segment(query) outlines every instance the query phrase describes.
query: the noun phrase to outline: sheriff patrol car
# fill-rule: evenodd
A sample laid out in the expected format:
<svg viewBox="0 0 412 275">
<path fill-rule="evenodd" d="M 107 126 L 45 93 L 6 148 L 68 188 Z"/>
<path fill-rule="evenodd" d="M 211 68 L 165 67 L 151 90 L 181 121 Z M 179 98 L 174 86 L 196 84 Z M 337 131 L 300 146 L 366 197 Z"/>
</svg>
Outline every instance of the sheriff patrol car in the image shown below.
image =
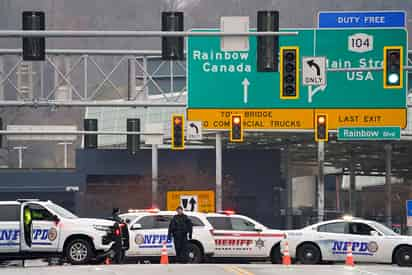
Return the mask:
<svg viewBox="0 0 412 275">
<path fill-rule="evenodd" d="M 399 235 L 380 223 L 373 221 L 350 217 L 343 217 L 345 218 L 323 222 L 306 227 L 300 230 L 296 230 L 286 231 L 287 239 L 282 241 L 282 250 L 285 241 L 288 241 L 290 256 L 303 264 L 316 264 L 322 261 L 344 261 L 349 247 L 352 249 L 355 262 L 395 263 L 401 266 L 412 266 L 412 237 L 404 236 Z"/>
<path fill-rule="evenodd" d="M 230 211 L 225 211 L 221 213 L 211 213 L 185 212 L 193 224 L 193 238 L 190 242 L 189 251 L 189 257 L 191 262 L 200 262 L 204 260 L 217 259 L 260 259 L 265 260 L 269 258 L 274 262 L 280 262 L 280 241 L 284 236 L 283 232 L 276 230 L 271 230 L 257 222 L 247 217 L 241 215 L 237 215 Z M 128 213 L 119 216 L 129 224 L 130 232 L 130 249 L 126 253 L 126 257 L 159 257 L 162 243 L 167 240 L 167 232 L 169 224 L 175 212 L 165 211 L 160 211 L 157 209 L 151 209 L 147 210 L 132 210 Z M 175 255 L 173 243 L 170 239 L 167 244 L 169 255 Z"/>
<path fill-rule="evenodd" d="M 59 256 L 64 256 L 71 264 L 85 264 L 98 257 L 102 257 L 112 253 L 113 238 L 116 230 L 115 222 L 101 219 L 85 219 L 79 218 L 67 210 L 57 205 L 50 201 L 26 200 L 19 200 L 17 201 L 0 201 L 0 260 L 22 259 L 35 258 L 43 258 Z"/>
<path fill-rule="evenodd" d="M 126 253 L 126 257 L 131 258 L 150 258 L 155 257 L 159 258 L 163 244 L 165 241 L 169 256 L 175 256 L 174 246 L 172 240 L 167 240 L 168 229 L 171 219 L 177 213 L 170 211 L 161 211 L 158 209 L 147 209 L 145 210 L 128 210 L 130 212 L 119 216 L 129 225 L 130 247 Z M 193 226 L 193 234 L 188 247 L 189 261 L 195 263 L 201 263 L 207 256 L 211 256 L 214 252 L 214 241 L 211 234 L 212 228 L 205 218 L 204 214 L 192 212 L 185 213 L 192 222 Z"/>
<path fill-rule="evenodd" d="M 280 243 L 284 236 L 284 232 L 270 229 L 256 221 L 246 216 L 236 214 L 232 211 L 223 211 L 219 213 L 211 213 L 205 214 L 207 221 L 214 227 L 212 232 L 215 244 L 214 258 L 220 258 L 248 260 L 265 260 L 269 259 L 274 263 L 280 263 L 281 259 L 280 248 Z"/>
</svg>

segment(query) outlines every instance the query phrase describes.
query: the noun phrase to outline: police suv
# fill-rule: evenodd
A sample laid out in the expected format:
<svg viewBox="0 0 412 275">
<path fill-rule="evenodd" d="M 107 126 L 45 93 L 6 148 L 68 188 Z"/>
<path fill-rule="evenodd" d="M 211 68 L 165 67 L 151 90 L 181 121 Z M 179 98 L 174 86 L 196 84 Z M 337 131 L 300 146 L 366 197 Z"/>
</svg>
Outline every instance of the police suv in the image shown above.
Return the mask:
<svg viewBox="0 0 412 275">
<path fill-rule="evenodd" d="M 246 216 L 236 214 L 232 211 L 223 211 L 219 213 L 212 213 L 204 214 L 207 221 L 214 227 L 212 232 L 215 244 L 214 258 L 237 260 L 265 260 L 270 259 L 274 263 L 280 263 L 281 259 L 280 248 L 280 242 L 285 237 L 282 231 L 270 229 L 256 221 Z"/>
<path fill-rule="evenodd" d="M 401 266 L 412 266 L 412 237 L 399 235 L 380 223 L 373 221 L 350 217 L 345 217 L 342 219 L 332 220 L 312 225 L 299 230 L 286 231 L 287 239 L 283 240 L 282 245 L 287 240 L 289 247 L 289 252 L 291 257 L 304 264 L 316 264 L 322 261 L 344 261 L 349 247 L 352 249 L 355 262 L 395 263 Z"/>
<path fill-rule="evenodd" d="M 247 217 L 235 214 L 231 211 L 225 211 L 221 213 L 210 213 L 184 212 L 193 223 L 193 237 L 188 248 L 190 262 L 197 263 L 213 259 L 217 260 L 220 259 L 242 260 L 258 259 L 265 260 L 270 258 L 275 263 L 280 263 L 280 242 L 284 235 L 281 231 L 269 229 L 255 221 Z M 130 231 L 130 249 L 126 253 L 126 257 L 159 257 L 163 242 L 167 241 L 168 255 L 175 255 L 173 242 L 167 239 L 167 234 L 169 223 L 176 212 L 166 211 L 160 211 L 157 209 L 149 209 L 147 210 L 130 210 L 129 213 L 120 215 L 120 217 L 128 223 Z"/>
<path fill-rule="evenodd" d="M 126 254 L 126 258 L 145 258 L 160 257 L 162 245 L 165 241 L 169 256 L 175 256 L 174 244 L 172 240 L 167 240 L 168 229 L 171 219 L 177 213 L 170 211 L 161 211 L 158 209 L 148 209 L 144 210 L 129 210 L 129 212 L 119 216 L 129 225 L 130 247 Z M 214 252 L 214 241 L 211 234 L 212 228 L 202 213 L 186 212 L 186 214 L 193 224 L 193 231 L 192 238 L 189 242 L 188 248 L 189 262 L 196 263 L 202 262 L 206 257 L 211 256 Z"/>
<path fill-rule="evenodd" d="M 71 264 L 84 264 L 89 263 L 93 260 L 106 256 L 113 253 L 112 248 L 116 232 L 119 233 L 115 222 L 101 219 L 87 219 L 79 218 L 67 210 L 57 205 L 50 201 L 28 200 L 18 200 L 16 201 L 0 201 L 0 260 L 43 258 L 61 256 L 65 257 Z"/>
</svg>

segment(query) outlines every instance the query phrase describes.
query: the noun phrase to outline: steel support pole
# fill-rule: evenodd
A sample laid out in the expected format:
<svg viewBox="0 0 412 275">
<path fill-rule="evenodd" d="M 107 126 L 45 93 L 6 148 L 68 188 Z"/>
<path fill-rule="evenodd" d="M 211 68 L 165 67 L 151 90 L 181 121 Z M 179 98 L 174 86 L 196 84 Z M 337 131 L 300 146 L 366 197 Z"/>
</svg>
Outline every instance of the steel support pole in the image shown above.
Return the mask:
<svg viewBox="0 0 412 275">
<path fill-rule="evenodd" d="M 88 55 L 84 55 L 83 57 L 83 61 L 84 79 L 84 83 L 83 99 L 86 100 L 88 99 Z"/>
<path fill-rule="evenodd" d="M 137 93 L 136 88 L 136 62 L 134 57 L 132 57 L 128 59 L 128 100 L 134 99 L 135 100 L 137 99 L 136 94 Z"/>
<path fill-rule="evenodd" d="M 23 150 L 27 149 L 28 148 L 25 146 L 17 146 L 12 148 L 18 151 L 18 158 L 19 166 L 18 166 L 20 169 L 23 168 Z"/>
<path fill-rule="evenodd" d="M 386 222 L 387 226 L 391 227 L 392 225 L 392 188 L 391 183 L 392 153 L 392 145 L 390 144 L 385 144 L 384 148 L 385 150 L 385 167 L 386 171 L 385 178 L 385 209 Z"/>
<path fill-rule="evenodd" d="M 355 165 L 352 153 L 351 156 L 351 158 L 349 170 L 350 173 L 349 178 L 349 193 L 348 191 L 349 197 L 349 213 L 352 215 L 356 215 L 356 209 L 357 211 L 356 202 L 356 182 L 355 169 Z"/>
<path fill-rule="evenodd" d="M 286 217 L 286 228 L 290 230 L 293 226 L 293 202 L 292 181 L 292 176 L 291 178 L 290 173 L 289 152 L 288 147 L 287 147 L 282 151 L 283 153 L 283 157 L 282 155 L 283 163 L 283 176 L 285 181 L 286 187 L 286 207 L 285 211 Z"/>
<path fill-rule="evenodd" d="M 4 63 L 3 58 L 4 57 L 0 56 L 0 100 L 4 100 L 4 83 L 6 82 L 2 81 L 5 74 L 4 71 Z"/>
<path fill-rule="evenodd" d="M 158 194 L 158 145 L 154 144 L 152 146 L 152 207 L 159 207 Z"/>
<path fill-rule="evenodd" d="M 144 91 L 141 92 L 144 92 L 143 96 L 143 100 L 147 100 L 149 95 L 148 78 L 147 74 L 145 72 L 148 72 L 148 59 L 147 57 L 143 57 L 143 65 L 144 71 L 143 73 L 142 71 L 143 77 L 143 83 Z"/>
<path fill-rule="evenodd" d="M 324 192 L 324 160 L 325 156 L 324 151 L 324 142 L 318 142 L 318 181 L 317 192 L 318 218 L 318 222 L 322 222 L 324 219 L 324 207 L 325 209 L 324 200 L 325 195 Z"/>
<path fill-rule="evenodd" d="M 222 211 L 222 133 L 217 131 L 216 136 L 216 210 L 218 211 Z"/>
</svg>

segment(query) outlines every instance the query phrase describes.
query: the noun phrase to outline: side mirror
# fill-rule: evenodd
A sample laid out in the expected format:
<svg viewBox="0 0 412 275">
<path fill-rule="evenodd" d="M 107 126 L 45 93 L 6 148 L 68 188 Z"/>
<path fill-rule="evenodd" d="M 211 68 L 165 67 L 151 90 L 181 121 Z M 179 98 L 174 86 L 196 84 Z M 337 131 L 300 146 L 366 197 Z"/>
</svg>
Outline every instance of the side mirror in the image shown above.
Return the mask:
<svg viewBox="0 0 412 275">
<path fill-rule="evenodd" d="M 374 230 L 372 230 L 371 232 L 370 230 L 370 235 L 373 236 L 379 236 L 380 235 L 379 232 L 378 232 Z"/>
<path fill-rule="evenodd" d="M 57 225 L 60 221 L 60 220 L 58 216 L 57 215 L 53 215 L 53 220 Z"/>
<path fill-rule="evenodd" d="M 137 230 L 142 229 L 142 225 L 138 223 L 136 223 L 132 225 L 130 229 L 133 230 Z"/>
</svg>

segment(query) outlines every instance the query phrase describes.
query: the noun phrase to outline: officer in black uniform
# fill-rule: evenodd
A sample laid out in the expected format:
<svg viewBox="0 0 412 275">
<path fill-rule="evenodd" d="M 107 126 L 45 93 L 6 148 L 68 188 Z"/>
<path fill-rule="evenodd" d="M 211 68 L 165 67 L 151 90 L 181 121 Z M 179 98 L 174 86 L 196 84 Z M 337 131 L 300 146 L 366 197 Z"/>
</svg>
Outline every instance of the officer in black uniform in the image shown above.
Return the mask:
<svg viewBox="0 0 412 275">
<path fill-rule="evenodd" d="M 122 238 L 122 232 L 120 231 L 120 235 L 116 236 L 115 234 L 114 238 L 115 244 L 114 243 L 113 249 L 115 253 L 114 258 L 114 263 L 119 264 L 123 263 L 125 251 L 123 251 Z M 117 230 L 120 230 L 120 223 L 122 223 L 122 221 L 119 215 L 120 213 L 120 209 L 118 208 L 113 208 L 112 213 L 112 220 L 114 220 L 117 224 Z"/>
<path fill-rule="evenodd" d="M 187 248 L 188 242 L 192 237 L 192 231 L 193 226 L 191 221 L 183 212 L 183 208 L 180 206 L 176 208 L 177 214 L 173 217 L 169 225 L 168 236 L 168 241 L 173 237 L 174 244 L 176 253 L 176 259 L 178 263 L 187 263 L 188 259 L 188 255 Z"/>
</svg>

